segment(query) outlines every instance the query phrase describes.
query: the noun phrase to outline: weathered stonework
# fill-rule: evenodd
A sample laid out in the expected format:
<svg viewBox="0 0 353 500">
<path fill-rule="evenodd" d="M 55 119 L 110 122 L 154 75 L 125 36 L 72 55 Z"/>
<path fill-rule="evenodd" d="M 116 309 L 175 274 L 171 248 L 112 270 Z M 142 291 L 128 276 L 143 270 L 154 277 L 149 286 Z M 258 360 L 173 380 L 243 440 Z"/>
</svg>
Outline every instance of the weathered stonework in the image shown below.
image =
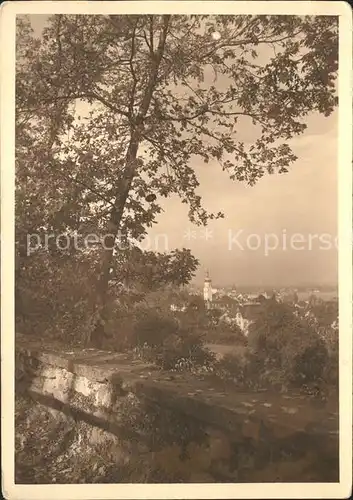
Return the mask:
<svg viewBox="0 0 353 500">
<path fill-rule="evenodd" d="M 235 389 L 224 391 L 210 385 L 208 381 L 188 375 L 173 375 L 159 371 L 150 365 L 138 362 L 127 355 L 93 350 L 63 352 L 59 346 L 44 346 L 19 338 L 16 344 L 16 374 L 19 384 L 23 381 L 26 391 L 44 405 L 73 416 L 76 421 L 86 422 L 93 440 L 111 439 L 116 453 L 123 448 L 114 441 L 129 443 L 130 450 L 147 454 L 149 462 L 164 470 L 167 478 L 181 478 L 185 481 L 200 482 L 229 481 L 338 481 L 338 417 L 336 400 L 323 403 L 296 395 L 285 396 L 269 393 L 240 393 Z"/>
</svg>

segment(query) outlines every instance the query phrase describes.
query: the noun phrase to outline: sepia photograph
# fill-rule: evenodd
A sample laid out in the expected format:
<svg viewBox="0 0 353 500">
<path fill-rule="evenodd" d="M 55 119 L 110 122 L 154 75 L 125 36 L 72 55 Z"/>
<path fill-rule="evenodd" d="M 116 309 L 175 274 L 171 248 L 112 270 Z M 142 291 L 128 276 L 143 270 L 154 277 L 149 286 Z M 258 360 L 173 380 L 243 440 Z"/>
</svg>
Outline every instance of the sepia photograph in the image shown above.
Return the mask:
<svg viewBox="0 0 353 500">
<path fill-rule="evenodd" d="M 2 380 L 3 489 L 5 498 L 322 498 L 349 498 L 352 484 L 352 234 L 352 12 L 345 2 L 145 2 L 16 2 L 4 4 L 1 14 L 3 44 L 10 49 L 2 58 L 2 168 L 2 249 Z"/>
</svg>

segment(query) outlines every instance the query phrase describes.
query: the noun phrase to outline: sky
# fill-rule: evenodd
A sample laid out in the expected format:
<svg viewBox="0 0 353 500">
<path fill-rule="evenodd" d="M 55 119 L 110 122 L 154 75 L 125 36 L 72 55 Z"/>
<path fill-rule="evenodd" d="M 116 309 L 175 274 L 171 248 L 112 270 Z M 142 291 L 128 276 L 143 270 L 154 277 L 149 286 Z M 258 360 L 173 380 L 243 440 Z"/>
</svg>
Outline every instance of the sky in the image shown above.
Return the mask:
<svg viewBox="0 0 353 500">
<path fill-rule="evenodd" d="M 279 286 L 315 284 L 335 284 L 337 279 L 337 252 L 334 239 L 337 233 L 337 113 L 328 118 L 312 115 L 307 119 L 308 129 L 302 136 L 289 142 L 298 159 L 286 174 L 267 175 L 252 187 L 233 181 L 214 163 L 195 165 L 200 181 L 199 192 L 207 209 L 211 211 L 223 211 L 226 218 L 209 222 L 208 233 L 188 222 L 187 209 L 177 198 L 168 199 L 163 205 L 164 212 L 158 219 L 158 224 L 150 232 L 150 246 L 162 249 L 167 239 L 169 249 L 176 247 L 188 247 L 201 262 L 196 282 L 201 282 L 205 273 L 208 269 L 214 283 L 219 285 L 236 284 L 240 285 Z"/>
<path fill-rule="evenodd" d="M 163 213 L 158 217 L 156 225 L 150 230 L 142 248 L 162 251 L 188 247 L 201 262 L 194 282 L 201 284 L 208 269 L 214 286 L 234 285 L 267 287 L 272 286 L 329 285 L 337 284 L 338 257 L 334 239 L 337 233 L 337 172 L 338 140 L 337 121 L 338 115 L 337 111 L 328 118 L 313 113 L 306 118 L 307 130 L 301 135 L 288 142 L 298 158 L 286 174 L 267 175 L 251 187 L 230 179 L 214 161 L 207 164 L 196 161 L 193 165 L 200 181 L 199 193 L 202 197 L 205 208 L 211 211 L 224 211 L 225 219 L 210 221 L 207 230 L 194 226 L 188 221 L 187 208 L 175 196 L 162 202 Z M 36 34 L 40 33 L 47 16 L 32 16 L 31 22 Z M 251 142 L 251 128 L 244 122 L 241 139 Z"/>
</svg>

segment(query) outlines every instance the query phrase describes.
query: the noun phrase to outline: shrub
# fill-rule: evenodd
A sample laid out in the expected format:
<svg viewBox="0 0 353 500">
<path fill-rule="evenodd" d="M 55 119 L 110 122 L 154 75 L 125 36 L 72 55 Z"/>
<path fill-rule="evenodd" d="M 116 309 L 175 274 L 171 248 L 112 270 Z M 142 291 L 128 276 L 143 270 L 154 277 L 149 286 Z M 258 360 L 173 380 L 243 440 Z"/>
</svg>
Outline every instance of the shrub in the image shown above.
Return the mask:
<svg viewBox="0 0 353 500">
<path fill-rule="evenodd" d="M 224 380 L 229 380 L 239 385 L 245 385 L 246 360 L 245 360 L 244 356 L 233 354 L 226 354 L 221 360 L 217 362 L 216 369 L 216 375 Z"/>
<path fill-rule="evenodd" d="M 215 327 L 209 329 L 206 334 L 205 337 L 207 341 L 212 343 L 219 344 L 237 345 L 246 346 L 247 344 L 247 337 L 243 333 L 240 328 L 237 324 L 229 324 L 222 322 Z"/>
<path fill-rule="evenodd" d="M 312 301 L 310 305 L 310 309 L 316 318 L 318 323 L 321 327 L 329 327 L 338 317 L 338 302 L 333 300 L 326 301 L 317 299 L 316 301 Z"/>
<path fill-rule="evenodd" d="M 323 376 L 326 382 L 337 389 L 338 385 L 339 371 L 339 346 L 338 329 L 327 327 L 320 330 L 320 335 L 324 342 L 328 352 L 328 361 L 325 368 Z"/>
<path fill-rule="evenodd" d="M 286 386 L 301 387 L 312 384 L 320 384 L 323 379 L 325 368 L 328 362 L 328 352 L 324 342 L 313 328 L 304 320 L 295 316 L 290 306 L 270 301 L 250 329 L 248 341 L 250 350 L 249 364 L 253 364 L 256 360 L 264 383 Z"/>
<path fill-rule="evenodd" d="M 156 362 L 162 369 L 171 370 L 184 371 L 182 370 L 193 371 L 199 367 L 208 368 L 214 361 L 214 357 L 212 353 L 203 347 L 202 343 L 198 339 L 181 336 L 175 336 L 175 338 L 166 340 L 161 347 L 156 350 Z"/>
<path fill-rule="evenodd" d="M 297 352 L 294 351 L 293 346 L 288 345 L 284 346 L 283 351 L 282 364 L 286 377 L 291 384 L 298 387 L 309 384 L 321 382 L 323 378 L 325 367 L 328 362 L 328 352 L 322 340 L 318 337 L 312 337 L 308 343 L 304 342 L 297 347 Z"/>
<path fill-rule="evenodd" d="M 51 254 L 43 251 L 28 257 L 18 263 L 16 273 L 16 302 L 15 306 L 16 320 L 16 330 L 22 333 L 39 338 L 43 337 L 62 341 L 68 344 L 82 344 L 86 339 L 95 321 L 97 310 L 97 302 L 94 287 L 95 266 L 96 262 L 88 257 Z"/>
<path fill-rule="evenodd" d="M 147 345 L 151 347 L 156 347 L 161 346 L 166 339 L 174 334 L 176 334 L 179 328 L 178 322 L 174 318 L 166 316 L 162 316 L 154 311 L 147 311 L 149 310 L 143 312 L 140 318 L 135 322 L 134 329 L 135 342 L 137 346 Z"/>
<path fill-rule="evenodd" d="M 163 369 L 170 370 L 191 370 L 197 367 L 208 366 L 214 361 L 214 357 L 212 353 L 204 348 L 202 335 L 198 334 L 192 327 L 187 327 L 170 314 L 167 313 L 145 310 L 136 322 L 134 327 L 135 351 L 138 356 L 146 360 L 153 362 Z"/>
</svg>

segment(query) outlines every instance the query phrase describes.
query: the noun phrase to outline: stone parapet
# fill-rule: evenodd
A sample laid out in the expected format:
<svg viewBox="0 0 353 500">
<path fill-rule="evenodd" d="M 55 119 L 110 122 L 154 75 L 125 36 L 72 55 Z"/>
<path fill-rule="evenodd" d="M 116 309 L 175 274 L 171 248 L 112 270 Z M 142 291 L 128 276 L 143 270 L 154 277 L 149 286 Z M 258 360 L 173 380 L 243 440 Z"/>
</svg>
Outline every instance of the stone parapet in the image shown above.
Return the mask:
<svg viewBox="0 0 353 500">
<path fill-rule="evenodd" d="M 338 406 L 335 400 L 321 401 L 295 394 L 277 394 L 266 392 L 244 393 L 231 386 L 216 384 L 209 379 L 186 374 L 164 372 L 151 365 L 136 360 L 130 355 L 90 349 L 65 350 L 60 345 L 40 343 L 20 337 L 16 338 L 16 383 L 39 402 L 97 427 L 126 441 L 138 443 L 139 449 L 157 456 L 167 448 L 177 449 L 180 463 L 195 463 L 192 453 L 204 458 L 197 462 L 205 481 L 274 481 L 304 481 L 303 474 L 311 481 L 338 481 Z"/>
</svg>

